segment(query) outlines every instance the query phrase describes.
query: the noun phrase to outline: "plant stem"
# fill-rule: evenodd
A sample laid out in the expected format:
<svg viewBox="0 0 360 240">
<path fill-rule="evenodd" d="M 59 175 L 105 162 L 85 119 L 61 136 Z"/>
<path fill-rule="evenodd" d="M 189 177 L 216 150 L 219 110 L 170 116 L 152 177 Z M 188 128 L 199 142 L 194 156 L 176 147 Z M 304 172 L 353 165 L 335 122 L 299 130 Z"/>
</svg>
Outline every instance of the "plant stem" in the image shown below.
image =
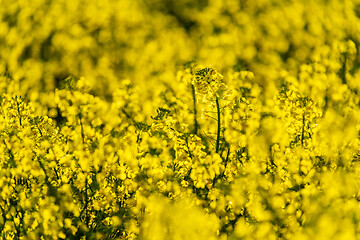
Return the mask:
<svg viewBox="0 0 360 240">
<path fill-rule="evenodd" d="M 220 139 L 221 123 L 221 119 L 220 108 L 219 99 L 220 98 L 216 97 L 217 116 L 217 121 L 218 125 L 217 126 L 217 131 L 216 148 L 216 153 L 220 152 L 219 151 L 220 143 Z"/>
<path fill-rule="evenodd" d="M 305 124 L 305 115 L 304 113 L 302 120 L 302 127 L 301 140 L 301 144 L 303 147 L 304 143 L 304 138 Z"/>
<path fill-rule="evenodd" d="M 82 118 L 82 114 L 80 111 L 79 116 L 81 131 L 82 143 L 85 144 L 85 137 L 83 127 Z"/>
<path fill-rule="evenodd" d="M 188 142 L 188 137 L 185 138 L 186 144 L 186 146 L 188 150 L 189 157 L 192 159 L 193 159 L 193 157 L 190 150 Z"/>
<path fill-rule="evenodd" d="M 347 55 L 345 54 L 344 53 L 343 58 L 342 67 L 340 71 L 340 76 L 343 84 L 347 84 L 346 71 L 347 73 Z"/>
<path fill-rule="evenodd" d="M 196 96 L 195 89 L 194 85 L 191 85 L 193 98 L 193 102 L 194 116 L 194 134 L 197 135 L 199 126 L 197 120 L 197 116 L 196 101 Z"/>
</svg>

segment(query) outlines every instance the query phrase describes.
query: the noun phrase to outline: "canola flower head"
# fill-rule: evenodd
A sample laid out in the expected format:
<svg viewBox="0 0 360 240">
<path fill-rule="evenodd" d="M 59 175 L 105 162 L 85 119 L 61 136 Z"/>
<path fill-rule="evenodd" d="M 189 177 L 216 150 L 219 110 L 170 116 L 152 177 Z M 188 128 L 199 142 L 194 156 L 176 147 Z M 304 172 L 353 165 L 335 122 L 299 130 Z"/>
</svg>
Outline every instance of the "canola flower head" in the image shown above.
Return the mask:
<svg viewBox="0 0 360 240">
<path fill-rule="evenodd" d="M 192 81 L 192 83 L 195 87 L 197 92 L 201 95 L 208 100 L 212 99 L 213 98 L 218 98 L 224 93 L 222 92 L 226 90 L 226 86 L 223 80 L 223 76 L 215 69 L 211 67 L 206 67 L 196 71 L 196 72 L 194 77 Z"/>
</svg>

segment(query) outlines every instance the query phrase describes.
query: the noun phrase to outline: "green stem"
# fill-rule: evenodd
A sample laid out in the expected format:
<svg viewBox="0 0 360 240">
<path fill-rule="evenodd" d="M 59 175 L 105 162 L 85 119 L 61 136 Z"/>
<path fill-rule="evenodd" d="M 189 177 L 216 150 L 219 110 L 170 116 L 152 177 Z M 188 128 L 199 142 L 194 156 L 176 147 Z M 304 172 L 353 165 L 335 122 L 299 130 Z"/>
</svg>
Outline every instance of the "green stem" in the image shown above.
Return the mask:
<svg viewBox="0 0 360 240">
<path fill-rule="evenodd" d="M 85 144 L 85 138 L 83 126 L 82 119 L 82 114 L 80 111 L 79 116 L 81 131 L 82 143 Z"/>
<path fill-rule="evenodd" d="M 38 123 L 36 126 L 39 132 L 41 137 L 43 136 L 42 132 L 38 125 Z"/>
<path fill-rule="evenodd" d="M 194 85 L 191 85 L 192 89 L 193 101 L 194 117 L 194 134 L 196 135 L 198 132 L 199 124 L 198 126 L 197 117 L 196 101 L 196 96 L 195 89 Z"/>
<path fill-rule="evenodd" d="M 341 79 L 343 84 L 347 84 L 346 74 L 347 70 L 347 56 L 345 53 L 343 56 L 343 62 L 342 62 L 343 64 L 341 70 Z"/>
<path fill-rule="evenodd" d="M 216 97 L 217 116 L 217 124 L 218 122 L 217 131 L 216 148 L 216 153 L 220 152 L 219 151 L 220 143 L 220 139 L 221 123 L 221 119 L 220 108 L 219 99 L 220 98 Z"/>
<path fill-rule="evenodd" d="M 302 120 L 302 127 L 301 140 L 301 144 L 303 147 L 304 143 L 304 138 L 305 124 L 305 115 L 304 113 Z"/>
<path fill-rule="evenodd" d="M 188 142 L 188 137 L 185 138 L 186 144 L 186 146 L 188 150 L 189 157 L 192 159 L 193 159 L 193 157 L 190 150 Z"/>
<path fill-rule="evenodd" d="M 17 107 L 17 111 L 19 116 L 19 120 L 20 126 L 22 126 L 22 122 L 20 109 L 20 105 L 17 98 L 15 98 Z"/>
</svg>

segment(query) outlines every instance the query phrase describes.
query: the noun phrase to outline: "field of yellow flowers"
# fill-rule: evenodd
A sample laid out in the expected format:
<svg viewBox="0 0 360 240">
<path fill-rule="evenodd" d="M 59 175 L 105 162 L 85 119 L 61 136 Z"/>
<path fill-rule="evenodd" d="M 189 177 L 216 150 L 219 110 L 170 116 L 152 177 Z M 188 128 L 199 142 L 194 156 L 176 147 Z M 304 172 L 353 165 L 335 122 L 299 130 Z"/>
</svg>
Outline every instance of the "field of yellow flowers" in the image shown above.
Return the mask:
<svg viewBox="0 0 360 240">
<path fill-rule="evenodd" d="M 186 239 L 202 240 L 287 239 L 305 240 L 322 239 L 360 239 L 360 0 L 153 0 L 0 0 L 0 239 L 32 240 L 63 239 L 177 240 Z"/>
</svg>

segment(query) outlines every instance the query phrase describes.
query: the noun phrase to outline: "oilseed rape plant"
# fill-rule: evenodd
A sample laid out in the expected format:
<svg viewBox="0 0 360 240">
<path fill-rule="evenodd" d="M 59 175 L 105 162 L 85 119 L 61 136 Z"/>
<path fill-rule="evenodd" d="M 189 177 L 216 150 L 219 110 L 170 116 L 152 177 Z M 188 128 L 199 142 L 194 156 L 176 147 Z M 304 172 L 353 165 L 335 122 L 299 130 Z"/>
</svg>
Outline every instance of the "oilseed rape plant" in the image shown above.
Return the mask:
<svg viewBox="0 0 360 240">
<path fill-rule="evenodd" d="M 71 0 L 36 0 L 30 1 L 0 0 L 0 239 L 133 239 L 155 240 L 208 239 L 228 240 L 277 239 L 360 239 L 360 2 L 356 0 L 223 0 L 137 0 Z"/>
</svg>

